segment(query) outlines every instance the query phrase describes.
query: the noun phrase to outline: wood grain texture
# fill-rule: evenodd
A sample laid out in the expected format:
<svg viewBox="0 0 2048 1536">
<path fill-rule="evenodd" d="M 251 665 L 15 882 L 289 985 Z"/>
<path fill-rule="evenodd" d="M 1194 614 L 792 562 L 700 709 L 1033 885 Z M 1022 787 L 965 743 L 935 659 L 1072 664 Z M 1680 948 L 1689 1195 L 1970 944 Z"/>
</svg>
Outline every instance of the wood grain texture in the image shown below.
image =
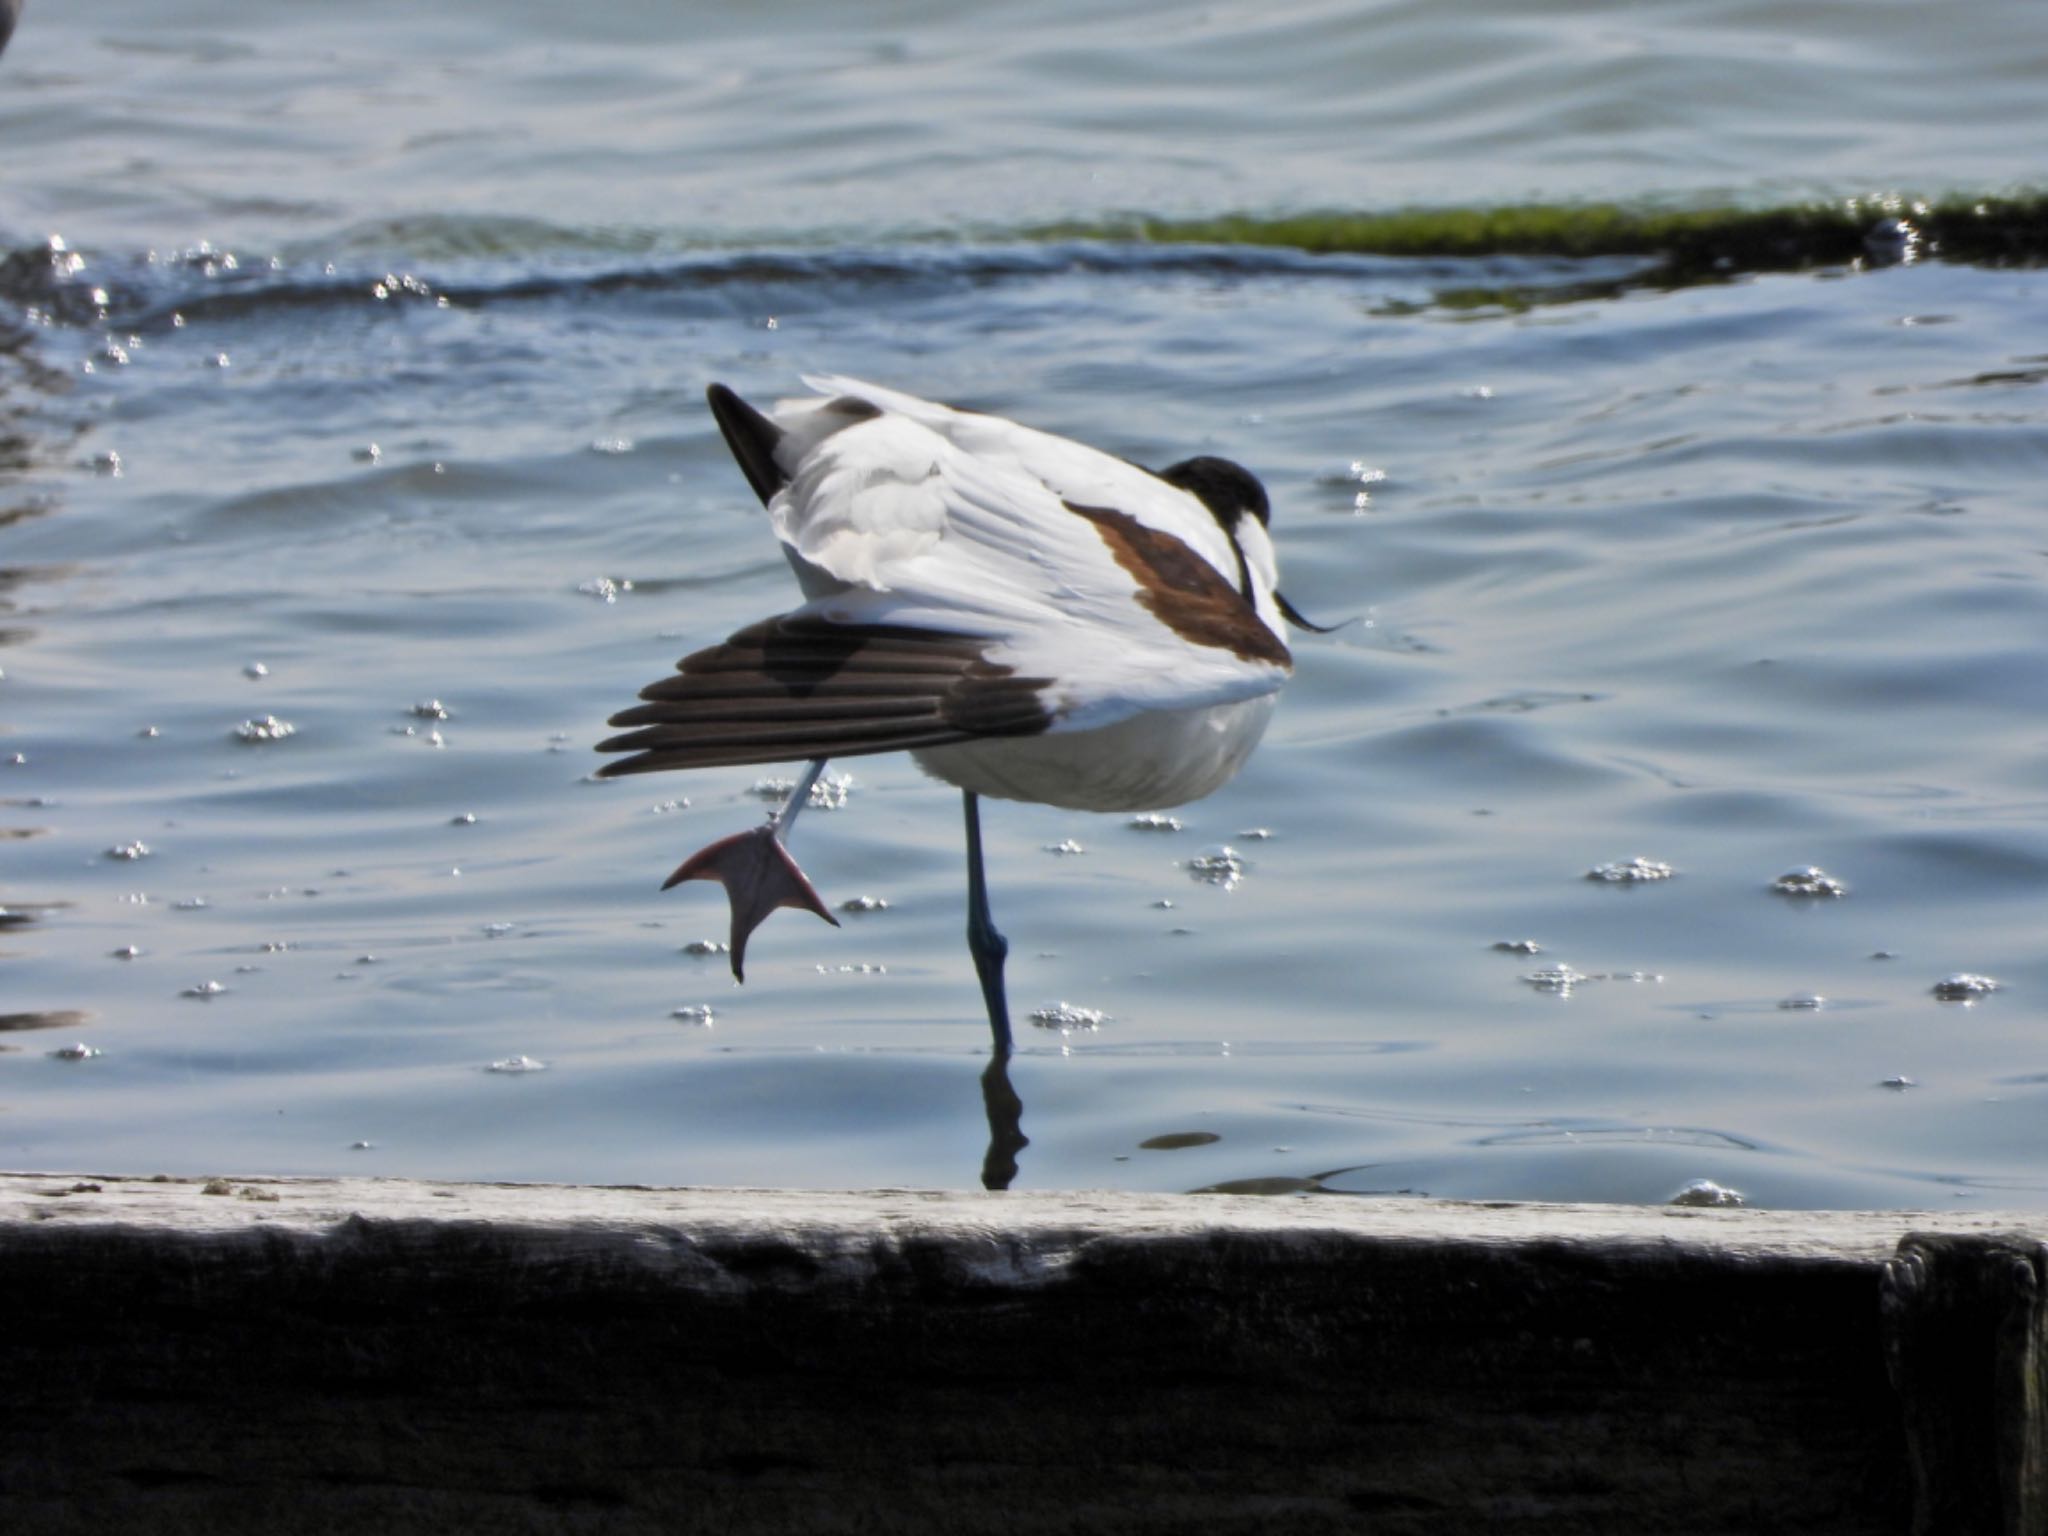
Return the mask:
<svg viewBox="0 0 2048 1536">
<path fill-rule="evenodd" d="M 2016 1219 L 1229 1197 L 643 1190 L 336 1180 L 156 1180 L 0 1175 L 0 1528 L 23 1531 L 996 1531 L 1902 1531 L 1913 1523 L 1906 1429 L 1890 1379 L 1879 1293 L 1902 1237 L 1936 1228 L 1965 1243 L 2010 1230 Z"/>
</svg>

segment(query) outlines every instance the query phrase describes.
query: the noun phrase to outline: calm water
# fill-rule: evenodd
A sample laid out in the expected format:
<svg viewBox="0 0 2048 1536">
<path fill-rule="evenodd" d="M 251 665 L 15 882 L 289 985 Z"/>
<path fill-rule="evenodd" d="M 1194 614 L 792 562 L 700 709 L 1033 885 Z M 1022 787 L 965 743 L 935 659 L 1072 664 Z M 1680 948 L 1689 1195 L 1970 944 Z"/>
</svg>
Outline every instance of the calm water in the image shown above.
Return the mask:
<svg viewBox="0 0 2048 1536">
<path fill-rule="evenodd" d="M 1033 807 L 989 806 L 990 863 L 1020 1029 L 1021 1186 L 1251 1187 L 1655 1201 L 1707 1178 L 1769 1205 L 2048 1205 L 2048 534 L 2048 296 L 2040 273 L 1921 262 L 1664 291 L 1628 284 L 1629 262 L 1403 261 L 1031 240 L 1048 220 L 1601 197 L 1645 201 L 2009 189 L 2048 164 L 2048 14 L 2029 2 L 1973 7 L 1968 28 L 1909 4 L 1147 6 L 1110 21 L 1034 7 L 781 8 L 775 18 L 501 0 L 430 18 L 405 5 L 35 4 L 0 67 L 0 316 L 0 1166 L 808 1185 L 974 1185 L 984 1160 L 986 1028 L 963 945 L 958 796 L 894 759 L 854 760 L 846 807 L 804 820 L 797 851 L 829 900 L 886 899 L 839 931 L 788 913 L 756 935 L 745 988 L 690 943 L 724 936 L 716 891 L 655 888 L 683 854 L 762 815 L 754 771 L 593 783 L 602 721 L 682 653 L 792 602 L 793 583 L 700 403 L 709 380 L 772 397 L 807 369 L 843 370 L 1015 415 L 1147 463 L 1223 451 L 1266 478 L 1291 597 L 1311 615 L 1361 622 L 1297 646 L 1298 676 L 1252 766 L 1171 833 Z M 1773 894 L 1773 878 L 1815 864 L 1847 884 L 1839 898 Z M 1669 880 L 1600 883 L 1587 870 L 1639 857 L 1670 864 Z M 1245 869 L 1227 890 L 1186 867 L 1227 844 Z M 1023 1017 L 1061 1001 L 1106 1017 L 1065 1031 Z M 1934 995 L 1959 972 L 2002 984 L 1968 1005 Z"/>
</svg>

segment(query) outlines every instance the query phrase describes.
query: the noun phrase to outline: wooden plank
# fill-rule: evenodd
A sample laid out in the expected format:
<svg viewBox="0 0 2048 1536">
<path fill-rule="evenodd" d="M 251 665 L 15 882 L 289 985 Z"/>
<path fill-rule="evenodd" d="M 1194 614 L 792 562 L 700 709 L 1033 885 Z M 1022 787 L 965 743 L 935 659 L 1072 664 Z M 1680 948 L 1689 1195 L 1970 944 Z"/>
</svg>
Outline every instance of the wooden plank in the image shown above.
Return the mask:
<svg viewBox="0 0 2048 1536">
<path fill-rule="evenodd" d="M 11 1531 L 1256 1531 L 1905 1531 L 1938 1503 L 1950 1530 L 2030 1531 L 2027 1374 L 2008 1372 L 1987 1420 L 2018 1436 L 2014 1456 L 1943 1456 L 1936 1444 L 1978 1384 L 1927 1368 L 1926 1288 L 1958 1295 L 1935 1352 L 1978 1325 L 1970 1292 L 1930 1277 L 1933 1250 L 1958 1277 L 2039 1249 L 2042 1218 L 1202 1196 L 614 1189 L 309 1179 L 193 1180 L 0 1174 L 0 1529 Z M 2009 1363 L 2041 1335 L 2016 1326 L 2009 1284 L 1987 1349 Z M 1901 1284 L 1900 1242 L 1912 1234 L 1918 1270 Z"/>
</svg>

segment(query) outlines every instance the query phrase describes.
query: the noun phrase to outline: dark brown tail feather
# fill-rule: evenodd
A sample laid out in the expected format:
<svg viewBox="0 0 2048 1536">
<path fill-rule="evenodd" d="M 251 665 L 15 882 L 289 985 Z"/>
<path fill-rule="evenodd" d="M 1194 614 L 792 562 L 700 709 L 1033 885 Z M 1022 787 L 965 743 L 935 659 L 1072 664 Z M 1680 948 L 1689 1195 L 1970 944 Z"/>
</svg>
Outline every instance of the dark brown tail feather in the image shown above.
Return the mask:
<svg viewBox="0 0 2048 1536">
<path fill-rule="evenodd" d="M 863 755 L 952 744 L 981 738 L 1038 734 L 1052 723 L 1040 696 L 1050 679 L 1018 677 L 1011 668 L 987 659 L 988 639 L 898 626 L 839 626 L 813 618 L 782 616 L 753 625 L 679 663 L 677 673 L 642 690 L 643 703 L 612 716 L 611 725 L 633 729 L 599 743 L 598 751 L 635 753 L 598 770 L 601 775 Z"/>
</svg>

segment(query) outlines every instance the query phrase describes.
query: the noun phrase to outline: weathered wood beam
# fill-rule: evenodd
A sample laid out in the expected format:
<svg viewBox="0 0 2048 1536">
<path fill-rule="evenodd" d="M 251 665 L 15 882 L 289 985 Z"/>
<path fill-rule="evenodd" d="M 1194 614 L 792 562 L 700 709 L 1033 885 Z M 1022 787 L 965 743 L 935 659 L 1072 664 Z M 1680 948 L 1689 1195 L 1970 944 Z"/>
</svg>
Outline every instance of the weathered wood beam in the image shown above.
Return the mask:
<svg viewBox="0 0 2048 1536">
<path fill-rule="evenodd" d="M 2042 1525 L 2041 1217 L 1550 1206 L 1339 1198 L 615 1189 L 307 1179 L 192 1180 L 0 1174 L 0 1529 L 9 1532 L 889 1531 L 1620 1531 L 2039 1532 Z"/>
</svg>

